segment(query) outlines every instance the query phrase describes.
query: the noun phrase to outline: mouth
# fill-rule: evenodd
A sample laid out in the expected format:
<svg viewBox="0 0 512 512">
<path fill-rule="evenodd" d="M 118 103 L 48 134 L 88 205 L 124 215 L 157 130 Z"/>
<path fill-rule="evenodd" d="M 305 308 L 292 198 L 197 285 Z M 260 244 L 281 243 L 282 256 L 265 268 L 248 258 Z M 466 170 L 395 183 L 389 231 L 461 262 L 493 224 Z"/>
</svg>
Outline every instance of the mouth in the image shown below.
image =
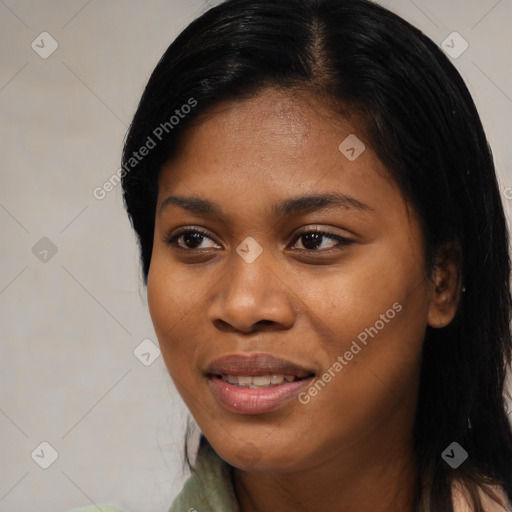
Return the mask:
<svg viewBox="0 0 512 512">
<path fill-rule="evenodd" d="M 277 384 L 281 376 L 286 380 L 290 382 L 308 377 L 314 374 L 313 370 L 304 366 L 285 359 L 266 354 L 242 354 L 244 353 L 225 356 L 215 360 L 208 366 L 205 373 L 209 376 L 228 377 L 242 379 L 241 383 L 267 386 L 272 384 L 272 377 Z M 268 383 L 262 380 L 258 380 L 259 376 L 266 379 L 271 379 Z M 256 382 L 250 382 L 247 380 L 250 376 Z"/>
<path fill-rule="evenodd" d="M 281 385 L 285 382 L 289 383 L 306 379 L 315 375 L 313 374 L 303 377 L 298 377 L 293 375 L 275 374 L 256 376 L 230 375 L 223 374 L 221 375 L 213 375 L 213 377 L 221 378 L 223 381 L 228 383 L 237 387 L 255 389 L 265 389 Z"/>
<path fill-rule="evenodd" d="M 313 371 L 305 367 L 286 360 L 263 354 L 239 354 L 221 358 L 215 361 L 207 368 L 206 375 L 210 389 L 218 402 L 225 408 L 238 414 L 260 414 L 273 411 L 296 398 L 300 391 L 310 384 L 315 375 Z"/>
</svg>

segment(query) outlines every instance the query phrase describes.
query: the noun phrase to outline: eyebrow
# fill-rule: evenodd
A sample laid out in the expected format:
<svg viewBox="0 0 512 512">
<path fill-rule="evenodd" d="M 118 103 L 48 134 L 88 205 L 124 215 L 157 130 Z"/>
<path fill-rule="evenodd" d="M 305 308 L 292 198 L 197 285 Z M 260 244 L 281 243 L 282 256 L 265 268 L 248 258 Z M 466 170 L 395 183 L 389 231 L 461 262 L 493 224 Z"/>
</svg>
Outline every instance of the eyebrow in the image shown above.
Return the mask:
<svg viewBox="0 0 512 512">
<path fill-rule="evenodd" d="M 326 210 L 337 208 L 354 209 L 360 211 L 374 211 L 374 209 L 358 200 L 348 195 L 339 193 L 308 195 L 291 198 L 272 205 L 271 213 L 274 218 L 289 216 L 292 213 L 303 213 L 316 210 Z M 223 213 L 222 208 L 218 205 L 202 198 L 198 198 L 179 196 L 168 196 L 161 204 L 159 208 L 160 214 L 170 205 L 174 205 L 193 213 L 201 215 L 208 215 L 222 217 Z"/>
</svg>

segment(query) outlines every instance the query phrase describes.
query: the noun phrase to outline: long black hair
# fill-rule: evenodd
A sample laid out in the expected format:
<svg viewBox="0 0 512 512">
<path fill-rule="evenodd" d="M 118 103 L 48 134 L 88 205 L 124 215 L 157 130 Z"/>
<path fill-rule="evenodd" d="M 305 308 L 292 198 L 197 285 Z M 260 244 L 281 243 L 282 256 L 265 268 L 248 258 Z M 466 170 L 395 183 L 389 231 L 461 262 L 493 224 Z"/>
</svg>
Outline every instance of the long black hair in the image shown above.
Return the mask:
<svg viewBox="0 0 512 512">
<path fill-rule="evenodd" d="M 159 170 L 179 149 L 182 134 L 211 107 L 223 100 L 251 98 L 266 87 L 303 91 L 332 100 L 340 115 L 356 115 L 363 123 L 367 140 L 420 218 L 424 242 L 426 271 L 431 272 L 439 256 L 449 246 L 457 256 L 463 293 L 453 322 L 438 330 L 427 326 L 424 342 L 418 406 L 414 430 L 416 454 L 420 478 L 416 509 L 427 512 L 452 511 L 450 488 L 456 477 L 469 491 L 476 511 L 483 512 L 477 491 L 483 483 L 500 484 L 512 501 L 512 435 L 504 398 L 506 372 L 511 360 L 510 311 L 510 264 L 507 228 L 492 156 L 476 107 L 460 74 L 434 42 L 400 17 L 369 0 L 228 0 L 195 19 L 171 44 L 151 75 L 126 138 L 122 162 L 122 181 L 125 204 L 140 244 L 142 269 L 145 285 L 151 260 Z M 454 441 L 467 451 L 470 457 L 457 469 L 452 469 L 440 455 Z"/>
</svg>

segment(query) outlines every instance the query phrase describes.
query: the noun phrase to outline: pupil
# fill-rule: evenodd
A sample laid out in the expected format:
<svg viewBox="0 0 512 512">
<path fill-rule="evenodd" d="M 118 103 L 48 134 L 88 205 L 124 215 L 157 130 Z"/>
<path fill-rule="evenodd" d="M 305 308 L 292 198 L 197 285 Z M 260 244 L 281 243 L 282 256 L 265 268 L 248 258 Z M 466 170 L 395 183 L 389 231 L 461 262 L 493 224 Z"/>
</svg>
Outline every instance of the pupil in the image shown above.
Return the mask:
<svg viewBox="0 0 512 512">
<path fill-rule="evenodd" d="M 318 233 L 309 233 L 302 236 L 305 240 L 305 244 L 303 240 L 303 246 L 307 249 L 312 249 L 322 244 L 318 240 L 324 235 L 322 235 Z"/>
<path fill-rule="evenodd" d="M 189 233 L 184 235 L 184 241 L 186 246 L 192 245 L 193 247 L 191 248 L 195 248 L 201 244 L 202 235 L 198 233 Z M 191 240 L 192 240 L 191 244 L 187 243 Z"/>
</svg>

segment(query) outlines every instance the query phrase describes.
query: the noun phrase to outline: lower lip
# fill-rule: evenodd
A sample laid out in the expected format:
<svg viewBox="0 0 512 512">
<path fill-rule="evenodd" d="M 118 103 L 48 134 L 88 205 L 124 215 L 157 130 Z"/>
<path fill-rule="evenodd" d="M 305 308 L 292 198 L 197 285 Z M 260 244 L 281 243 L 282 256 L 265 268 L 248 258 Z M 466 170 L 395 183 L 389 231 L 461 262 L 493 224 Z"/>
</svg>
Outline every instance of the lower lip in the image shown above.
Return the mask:
<svg viewBox="0 0 512 512">
<path fill-rule="evenodd" d="M 303 388 L 308 387 L 313 379 L 313 377 L 293 382 L 287 382 L 267 388 L 258 389 L 239 387 L 231 384 L 216 376 L 209 376 L 208 383 L 215 397 L 224 407 L 232 412 L 240 414 L 260 414 L 273 411 L 281 407 L 287 403 L 295 399 Z"/>
</svg>

